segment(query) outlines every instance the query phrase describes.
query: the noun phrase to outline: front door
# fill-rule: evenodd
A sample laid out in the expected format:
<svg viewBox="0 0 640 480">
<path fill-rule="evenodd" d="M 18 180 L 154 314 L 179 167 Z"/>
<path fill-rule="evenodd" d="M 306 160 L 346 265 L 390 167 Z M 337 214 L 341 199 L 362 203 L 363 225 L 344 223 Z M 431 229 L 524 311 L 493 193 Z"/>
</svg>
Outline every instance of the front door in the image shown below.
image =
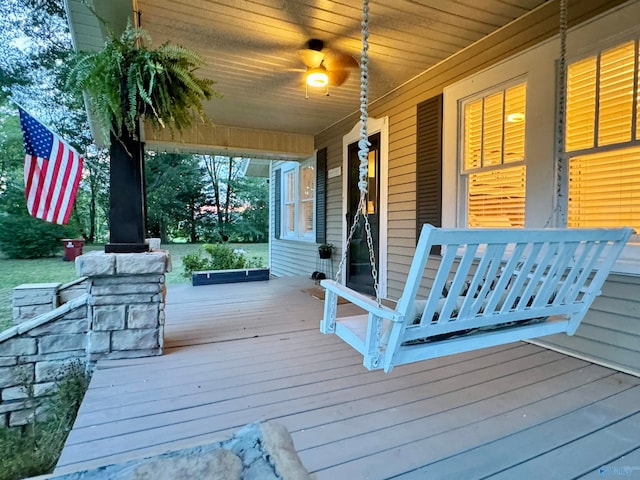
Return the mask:
<svg viewBox="0 0 640 480">
<path fill-rule="evenodd" d="M 348 249 L 346 277 L 347 286 L 360 292 L 375 295 L 369 251 L 363 218 L 361 214 L 354 235 Z M 368 168 L 366 210 L 371 229 L 376 269 L 379 273 L 379 246 L 380 170 L 380 132 L 369 137 L 371 143 L 368 160 Z M 348 146 L 347 218 L 347 234 L 353 223 L 360 196 L 358 185 L 359 179 L 359 170 L 358 145 L 356 141 Z"/>
</svg>

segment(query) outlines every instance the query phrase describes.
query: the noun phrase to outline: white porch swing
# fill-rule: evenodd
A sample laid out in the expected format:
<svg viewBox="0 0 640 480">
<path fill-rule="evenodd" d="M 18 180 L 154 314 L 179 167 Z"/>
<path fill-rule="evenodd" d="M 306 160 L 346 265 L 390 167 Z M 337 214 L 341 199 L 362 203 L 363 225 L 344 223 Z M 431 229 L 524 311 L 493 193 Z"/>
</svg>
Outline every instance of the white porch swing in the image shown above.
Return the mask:
<svg viewBox="0 0 640 480">
<path fill-rule="evenodd" d="M 320 283 L 326 290 L 322 333 L 334 333 L 362 354 L 364 366 L 370 370 L 383 369 L 387 373 L 396 365 L 563 332 L 573 335 L 594 300 L 633 231 L 629 228 L 607 229 L 443 229 L 424 224 L 402 294 L 395 308 L 389 308 L 381 304 L 374 251 L 366 204 L 368 153 L 367 118 L 368 96 L 368 0 L 363 0 L 359 160 L 360 164 L 360 200 L 347 240 L 348 249 L 358 224 L 359 216 L 363 217 L 376 296 L 375 300 L 343 286 L 339 281 L 347 256 L 344 252 L 334 280 L 324 280 Z M 557 183 L 561 185 L 564 129 L 565 51 L 567 24 L 567 0 L 560 0 L 560 75 L 558 155 Z M 337 318 L 338 295 L 366 310 L 362 315 Z M 433 246 L 440 246 L 441 255 L 430 255 Z M 416 299 L 421 288 L 426 294 L 426 300 Z"/>
</svg>

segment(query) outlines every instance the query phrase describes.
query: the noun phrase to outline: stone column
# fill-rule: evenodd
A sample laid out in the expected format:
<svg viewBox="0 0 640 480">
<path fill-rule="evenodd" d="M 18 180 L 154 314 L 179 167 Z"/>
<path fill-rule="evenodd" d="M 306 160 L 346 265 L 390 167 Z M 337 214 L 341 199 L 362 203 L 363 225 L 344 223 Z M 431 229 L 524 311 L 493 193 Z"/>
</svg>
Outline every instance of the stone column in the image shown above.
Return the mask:
<svg viewBox="0 0 640 480">
<path fill-rule="evenodd" d="M 110 253 L 94 252 L 78 257 L 76 267 L 78 274 L 89 278 L 89 326 L 87 352 L 88 360 L 144 357 L 148 356 L 161 355 L 163 347 L 165 274 L 170 268 L 169 254 L 159 251 L 140 253 Z"/>
</svg>

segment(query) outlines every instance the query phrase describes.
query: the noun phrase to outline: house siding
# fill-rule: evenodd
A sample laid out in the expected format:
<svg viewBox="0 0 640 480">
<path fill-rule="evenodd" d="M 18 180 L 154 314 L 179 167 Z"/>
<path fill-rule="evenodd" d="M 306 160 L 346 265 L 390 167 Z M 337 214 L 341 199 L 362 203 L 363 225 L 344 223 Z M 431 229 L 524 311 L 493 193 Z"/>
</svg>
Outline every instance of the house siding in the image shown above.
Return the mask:
<svg viewBox="0 0 640 480">
<path fill-rule="evenodd" d="M 554 0 L 428 70 L 418 77 L 370 105 L 368 114 L 374 118 L 389 117 L 388 211 L 388 241 L 386 261 L 387 265 L 387 298 L 394 300 L 400 297 L 413 255 L 416 239 L 416 126 L 417 104 L 441 93 L 445 87 L 525 50 L 558 34 L 559 1 Z M 635 373 L 640 374 L 639 300 L 637 295 L 638 279 L 629 276 L 615 275 L 607 282 L 604 293 L 597 301 L 584 323 L 575 336 L 548 340 L 547 345 Z M 354 114 L 317 135 L 315 141 L 315 148 L 327 148 L 328 170 L 342 165 L 342 137 L 356 125 L 358 117 Z M 341 245 L 343 215 L 342 208 L 342 177 L 328 179 L 327 204 L 327 241 L 337 246 Z M 574 26 L 626 2 L 618 1 L 594 0 L 569 2 L 569 24 Z M 620 287 L 625 286 L 626 295 L 621 298 Z M 342 254 L 338 248 L 334 258 Z"/>
<path fill-rule="evenodd" d="M 556 335 L 535 342 L 543 346 L 589 359 L 640 376 L 640 295 L 640 278 L 624 275 L 610 275 L 602 290 L 602 294 L 597 298 L 574 336 Z"/>
<path fill-rule="evenodd" d="M 271 188 L 270 193 L 270 226 L 270 273 L 275 276 L 292 276 L 299 275 L 310 276 L 315 271 L 331 270 L 325 263 L 321 264 L 318 255 L 318 243 L 312 242 L 277 238 L 278 234 L 279 223 L 276 218 L 278 214 L 276 196 L 276 188 Z M 272 165 L 270 183 L 275 186 L 280 183 L 275 178 L 281 173 L 281 168 L 286 162 L 275 161 Z M 331 211 L 327 208 L 327 216 L 331 219 Z M 327 196 L 328 204 L 330 198 Z"/>
<path fill-rule="evenodd" d="M 289 276 L 302 275 L 310 277 L 312 273 L 320 268 L 317 260 L 318 256 L 317 248 L 317 244 L 309 242 L 286 240 L 280 240 L 272 239 L 271 252 L 271 273 L 275 276 Z"/>
</svg>

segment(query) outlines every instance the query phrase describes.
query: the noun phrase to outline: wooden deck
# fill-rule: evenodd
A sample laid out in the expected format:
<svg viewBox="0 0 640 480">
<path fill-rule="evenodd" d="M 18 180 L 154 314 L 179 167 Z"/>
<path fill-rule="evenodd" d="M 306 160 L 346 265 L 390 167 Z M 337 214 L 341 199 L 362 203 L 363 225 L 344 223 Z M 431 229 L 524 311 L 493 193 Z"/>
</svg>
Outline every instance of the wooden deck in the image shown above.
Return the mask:
<svg viewBox="0 0 640 480">
<path fill-rule="evenodd" d="M 365 370 L 358 355 L 336 337 L 318 333 L 323 303 L 302 291 L 314 283 L 299 277 L 252 283 L 193 287 L 185 285 L 169 286 L 165 338 L 166 354 L 161 357 L 103 362 L 99 364 L 55 472 L 64 473 L 227 438 L 239 427 L 258 420 L 276 420 L 288 427 L 304 465 L 321 479 L 542 479 L 602 478 L 600 466 L 639 468 L 629 474 L 640 478 L 640 379 L 526 343 L 518 343 L 398 367 L 389 374 Z M 354 305 L 340 305 L 340 315 L 356 313 Z"/>
</svg>

